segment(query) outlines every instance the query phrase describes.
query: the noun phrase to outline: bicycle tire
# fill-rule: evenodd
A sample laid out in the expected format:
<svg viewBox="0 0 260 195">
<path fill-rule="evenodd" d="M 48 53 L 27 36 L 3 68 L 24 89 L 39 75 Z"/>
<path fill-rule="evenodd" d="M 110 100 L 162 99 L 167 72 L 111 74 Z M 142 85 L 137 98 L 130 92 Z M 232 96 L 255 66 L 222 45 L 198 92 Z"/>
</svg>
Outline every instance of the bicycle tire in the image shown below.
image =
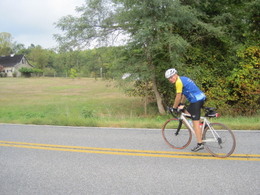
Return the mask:
<svg viewBox="0 0 260 195">
<path fill-rule="evenodd" d="M 228 157 L 234 152 L 236 145 L 236 141 L 235 137 L 233 133 L 228 127 L 223 124 L 219 123 L 211 123 L 210 126 L 215 129 L 215 130 L 220 137 L 218 140 L 219 141 L 215 141 L 209 142 L 205 141 L 204 146 L 209 153 L 216 157 L 218 157 L 223 158 Z M 215 138 L 214 137 L 209 127 L 206 127 L 203 133 L 203 140 L 212 140 Z"/>
<path fill-rule="evenodd" d="M 183 125 L 181 121 L 177 119 L 173 118 L 174 119 L 170 119 L 165 122 L 162 128 L 162 135 L 166 143 L 171 147 L 175 149 L 183 149 L 187 147 L 190 143 L 192 138 L 192 134 L 190 129 L 187 129 L 185 125 Z M 178 126 L 180 129 L 180 130 L 177 136 L 175 133 L 177 132 Z M 182 128 L 183 127 L 185 128 Z"/>
</svg>

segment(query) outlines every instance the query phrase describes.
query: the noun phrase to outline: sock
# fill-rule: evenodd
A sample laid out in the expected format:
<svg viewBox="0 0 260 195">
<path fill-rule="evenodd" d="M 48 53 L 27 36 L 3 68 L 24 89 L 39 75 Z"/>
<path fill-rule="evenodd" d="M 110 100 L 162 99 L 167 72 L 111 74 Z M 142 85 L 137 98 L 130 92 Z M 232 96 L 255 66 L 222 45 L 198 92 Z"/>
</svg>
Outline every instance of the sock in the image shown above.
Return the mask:
<svg viewBox="0 0 260 195">
<path fill-rule="evenodd" d="M 199 147 L 200 146 L 204 143 L 198 143 Z"/>
</svg>

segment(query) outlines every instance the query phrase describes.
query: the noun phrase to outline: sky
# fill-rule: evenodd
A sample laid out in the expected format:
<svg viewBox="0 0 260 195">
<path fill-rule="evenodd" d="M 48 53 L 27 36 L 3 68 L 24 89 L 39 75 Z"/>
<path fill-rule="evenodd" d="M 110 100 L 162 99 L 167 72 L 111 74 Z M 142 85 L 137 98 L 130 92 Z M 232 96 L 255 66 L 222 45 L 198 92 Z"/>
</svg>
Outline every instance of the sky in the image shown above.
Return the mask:
<svg viewBox="0 0 260 195">
<path fill-rule="evenodd" d="M 11 34 L 14 42 L 24 44 L 26 48 L 32 44 L 41 46 L 46 49 L 53 48 L 58 45 L 54 38 L 52 34 L 61 33 L 61 31 L 55 27 L 54 23 L 58 22 L 59 19 L 64 16 L 71 15 L 76 16 L 77 12 L 75 10 L 76 7 L 81 6 L 84 2 L 84 0 L 0 0 L 0 32 L 7 32 Z"/>
</svg>

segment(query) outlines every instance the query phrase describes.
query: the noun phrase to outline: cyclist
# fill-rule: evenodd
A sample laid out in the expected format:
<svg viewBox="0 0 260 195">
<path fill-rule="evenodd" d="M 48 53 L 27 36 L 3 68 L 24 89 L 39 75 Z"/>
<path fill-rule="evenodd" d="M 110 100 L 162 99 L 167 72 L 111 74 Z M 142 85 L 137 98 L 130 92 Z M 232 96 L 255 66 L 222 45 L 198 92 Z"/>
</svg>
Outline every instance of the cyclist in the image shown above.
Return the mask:
<svg viewBox="0 0 260 195">
<path fill-rule="evenodd" d="M 173 68 L 169 69 L 165 72 L 165 77 L 170 81 L 168 82 L 175 83 L 176 89 L 176 95 L 175 100 L 173 106 L 173 110 L 177 112 L 177 110 L 182 109 L 187 98 L 190 103 L 190 104 L 187 109 L 187 110 L 191 116 L 192 121 L 197 141 L 197 145 L 193 148 L 191 150 L 195 152 L 196 152 L 205 148 L 202 142 L 202 131 L 199 124 L 200 122 L 201 109 L 206 99 L 206 96 L 190 78 L 178 75 L 176 69 Z"/>
</svg>

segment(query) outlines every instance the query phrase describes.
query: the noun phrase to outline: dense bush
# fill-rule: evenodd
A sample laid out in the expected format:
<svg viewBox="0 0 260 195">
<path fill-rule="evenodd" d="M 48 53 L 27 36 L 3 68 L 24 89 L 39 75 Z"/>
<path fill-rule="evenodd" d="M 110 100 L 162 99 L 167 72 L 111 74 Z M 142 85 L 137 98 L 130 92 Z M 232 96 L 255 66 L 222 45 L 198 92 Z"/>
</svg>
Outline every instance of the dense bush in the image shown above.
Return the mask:
<svg viewBox="0 0 260 195">
<path fill-rule="evenodd" d="M 260 82 L 259 83 L 260 48 L 257 46 L 251 46 L 246 48 L 239 51 L 237 56 L 241 59 L 238 67 L 233 69 L 228 77 L 216 79 L 215 86 L 209 89 L 207 93 L 208 96 L 211 101 L 211 103 L 218 107 L 225 112 L 232 115 L 252 115 L 257 113 L 260 107 L 260 88 L 259 90 Z"/>
<path fill-rule="evenodd" d="M 37 75 L 43 72 L 41 69 L 31 68 L 23 67 L 18 70 L 22 73 L 22 75 L 26 77 L 30 77 L 33 73 Z"/>
</svg>

